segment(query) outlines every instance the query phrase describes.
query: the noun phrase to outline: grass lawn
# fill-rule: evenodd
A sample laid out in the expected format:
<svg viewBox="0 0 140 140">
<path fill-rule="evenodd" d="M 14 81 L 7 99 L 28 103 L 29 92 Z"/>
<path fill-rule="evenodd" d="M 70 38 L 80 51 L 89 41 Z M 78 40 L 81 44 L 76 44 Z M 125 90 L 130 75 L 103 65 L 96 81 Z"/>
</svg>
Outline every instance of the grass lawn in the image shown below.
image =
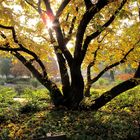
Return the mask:
<svg viewBox="0 0 140 140">
<path fill-rule="evenodd" d="M 63 109 L 56 110 L 51 103 L 49 97 L 47 94 L 48 91 L 44 89 L 38 89 L 34 90 L 28 88 L 24 90 L 22 94 L 18 95 L 13 88 L 3 87 L 0 88 L 0 140 L 31 140 L 35 138 L 41 138 L 46 137 L 47 134 L 54 135 L 61 134 L 65 134 L 71 140 L 124 140 L 131 139 L 138 140 L 140 136 L 140 86 L 137 87 L 127 92 L 128 93 L 124 93 L 117 97 L 105 106 L 96 112 L 90 111 L 70 111 Z M 92 89 L 92 97 L 93 99 L 101 94 L 103 90 L 97 89 L 96 90 Z M 23 103 L 13 99 L 16 97 L 25 99 Z"/>
</svg>

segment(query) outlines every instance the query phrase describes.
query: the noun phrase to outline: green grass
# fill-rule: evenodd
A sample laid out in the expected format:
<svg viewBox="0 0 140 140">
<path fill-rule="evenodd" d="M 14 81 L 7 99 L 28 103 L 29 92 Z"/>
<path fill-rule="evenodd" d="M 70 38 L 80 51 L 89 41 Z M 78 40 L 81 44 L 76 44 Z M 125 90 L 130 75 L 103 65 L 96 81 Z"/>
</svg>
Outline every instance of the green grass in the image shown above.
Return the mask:
<svg viewBox="0 0 140 140">
<path fill-rule="evenodd" d="M 68 139 L 73 140 L 126 140 L 132 138 L 137 140 L 140 135 L 140 101 L 140 86 L 137 87 L 124 93 L 117 97 L 105 106 L 96 112 L 90 111 L 79 111 L 57 110 L 54 109 L 47 94 L 47 90 L 43 89 L 38 89 L 34 90 L 26 88 L 20 96 L 17 97 L 21 97 L 28 100 L 23 104 L 13 100 L 13 99 L 17 94 L 14 89 L 10 88 L 3 88 L 5 87 L 0 88 L 0 140 L 30 140 L 34 138 L 46 137 L 47 133 L 57 134 L 64 133 L 67 135 Z M 92 98 L 98 97 L 104 90 L 98 89 L 92 89 Z"/>
</svg>

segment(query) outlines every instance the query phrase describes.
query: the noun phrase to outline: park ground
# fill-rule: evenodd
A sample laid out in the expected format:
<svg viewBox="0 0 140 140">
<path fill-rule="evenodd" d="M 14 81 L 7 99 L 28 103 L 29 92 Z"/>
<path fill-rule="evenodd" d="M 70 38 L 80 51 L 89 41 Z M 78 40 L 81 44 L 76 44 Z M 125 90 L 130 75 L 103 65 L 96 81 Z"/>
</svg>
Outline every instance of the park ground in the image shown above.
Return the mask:
<svg viewBox="0 0 140 140">
<path fill-rule="evenodd" d="M 44 138 L 48 135 L 58 135 L 65 134 L 69 140 L 139 140 L 140 134 L 140 86 L 138 86 L 118 96 L 109 103 L 97 111 L 76 111 L 68 110 L 64 108 L 55 109 L 51 103 L 50 99 L 48 95 L 48 91 L 44 88 L 36 85 L 35 82 L 32 82 L 32 86 L 27 87 L 22 84 L 11 87 L 4 86 L 0 86 L 0 140 L 28 140 Z M 91 99 L 87 98 L 86 97 L 85 102 L 90 103 L 94 98 L 99 96 L 103 92 L 110 86 L 102 79 L 91 91 L 92 94 Z M 103 87 L 103 81 L 105 85 Z"/>
</svg>

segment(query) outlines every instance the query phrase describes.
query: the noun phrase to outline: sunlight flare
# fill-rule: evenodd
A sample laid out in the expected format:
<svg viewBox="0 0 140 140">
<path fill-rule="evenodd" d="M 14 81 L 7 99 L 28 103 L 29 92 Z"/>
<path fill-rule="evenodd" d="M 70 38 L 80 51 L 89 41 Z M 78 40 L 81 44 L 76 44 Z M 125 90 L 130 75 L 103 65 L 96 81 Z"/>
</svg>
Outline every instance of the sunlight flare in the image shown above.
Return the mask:
<svg viewBox="0 0 140 140">
<path fill-rule="evenodd" d="M 46 24 L 47 28 L 51 29 L 53 26 L 53 22 L 51 20 L 47 20 Z"/>
</svg>

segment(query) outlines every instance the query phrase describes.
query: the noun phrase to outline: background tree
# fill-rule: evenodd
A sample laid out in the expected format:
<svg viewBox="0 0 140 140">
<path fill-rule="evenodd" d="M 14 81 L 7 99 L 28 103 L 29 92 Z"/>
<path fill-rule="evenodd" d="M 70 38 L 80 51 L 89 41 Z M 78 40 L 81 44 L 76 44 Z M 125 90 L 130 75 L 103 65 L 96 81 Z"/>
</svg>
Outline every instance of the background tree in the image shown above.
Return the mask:
<svg viewBox="0 0 140 140">
<path fill-rule="evenodd" d="M 11 74 L 15 77 L 22 76 L 27 76 L 31 77 L 31 73 L 22 63 L 18 61 L 19 62 L 16 62 L 12 63 L 12 65 L 10 69 Z"/>
<path fill-rule="evenodd" d="M 6 77 L 7 78 L 10 73 L 11 63 L 11 59 L 7 58 L 1 58 L 0 63 L 0 73 L 1 75 Z"/>
<path fill-rule="evenodd" d="M 138 53 L 139 51 L 140 34 L 139 33 L 138 8 L 136 5 L 136 1 L 120 0 L 117 1 L 113 0 L 99 0 L 95 1 L 85 0 L 81 1 L 69 0 L 58 1 L 40 0 L 36 1 L 32 0 L 24 0 L 26 1 L 18 0 L 14 3 L 8 1 L 1 1 L 0 9 L 1 19 L 0 25 L 1 31 L 1 41 L 0 50 L 9 52 L 22 62 L 43 85 L 50 91 L 50 95 L 55 106 L 59 106 L 59 105 L 74 109 L 78 108 L 86 93 L 90 94 L 90 89 L 93 83 L 94 83 L 107 71 L 118 65 L 126 63 L 135 63 L 137 69 L 134 78 L 127 80 L 108 91 L 95 100 L 91 106 L 92 109 L 97 109 L 103 106 L 117 95 L 140 84 L 140 69 Z M 62 86 L 61 90 L 50 78 L 47 69 L 43 62 L 48 60 L 45 59 L 51 55 L 56 57 L 59 68 Z M 82 65 L 86 64 L 86 59 L 90 60 L 87 67 L 87 80 L 85 84 L 82 74 Z M 99 73 L 93 78 L 91 75 L 91 68 L 95 67 Z M 128 24 L 124 25 L 124 20 L 130 20 L 133 24 Z M 134 30 L 139 34 L 132 34 L 132 29 Z M 103 69 L 99 69 L 102 64 Z M 113 57 L 110 62 L 111 55 Z"/>
</svg>

